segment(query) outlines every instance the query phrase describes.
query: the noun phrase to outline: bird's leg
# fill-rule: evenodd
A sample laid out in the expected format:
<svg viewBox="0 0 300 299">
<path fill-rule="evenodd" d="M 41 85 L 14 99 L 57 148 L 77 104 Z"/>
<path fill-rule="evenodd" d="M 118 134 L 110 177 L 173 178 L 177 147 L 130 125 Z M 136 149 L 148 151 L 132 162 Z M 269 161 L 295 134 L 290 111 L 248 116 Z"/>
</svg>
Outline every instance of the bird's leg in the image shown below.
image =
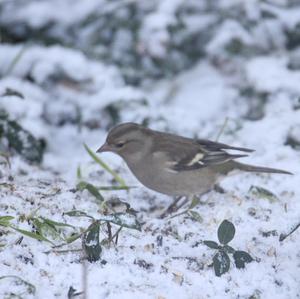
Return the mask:
<svg viewBox="0 0 300 299">
<path fill-rule="evenodd" d="M 175 208 L 177 209 L 175 209 L 171 212 L 176 212 L 185 205 L 189 202 L 190 199 L 187 195 L 182 202 Z"/>
<path fill-rule="evenodd" d="M 178 208 L 176 206 L 179 201 L 184 197 L 182 196 L 177 196 L 172 203 L 160 216 L 160 218 L 163 218 L 169 214 L 173 212 L 178 210 Z"/>
</svg>

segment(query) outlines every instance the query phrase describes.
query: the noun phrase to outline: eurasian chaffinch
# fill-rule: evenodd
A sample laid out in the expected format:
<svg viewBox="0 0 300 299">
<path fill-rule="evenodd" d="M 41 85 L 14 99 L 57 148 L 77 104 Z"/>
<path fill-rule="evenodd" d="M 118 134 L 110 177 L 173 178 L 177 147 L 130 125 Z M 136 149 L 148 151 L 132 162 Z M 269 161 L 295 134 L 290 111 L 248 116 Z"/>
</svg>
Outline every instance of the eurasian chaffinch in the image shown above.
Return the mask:
<svg viewBox="0 0 300 299">
<path fill-rule="evenodd" d="M 97 151 L 98 153 L 109 151 L 117 154 L 123 158 L 132 172 L 141 183 L 147 187 L 161 193 L 173 196 L 183 196 L 200 195 L 207 192 L 213 188 L 219 177 L 235 169 L 250 172 L 278 173 L 283 174 L 291 174 L 290 172 L 278 169 L 250 165 L 237 162 L 236 159 L 247 156 L 246 154 L 232 154 L 225 151 L 230 150 L 251 153 L 253 150 L 245 148 L 232 146 L 221 143 L 203 139 L 191 139 L 172 134 L 152 130 L 135 123 L 123 123 L 111 129 L 104 144 Z"/>
</svg>

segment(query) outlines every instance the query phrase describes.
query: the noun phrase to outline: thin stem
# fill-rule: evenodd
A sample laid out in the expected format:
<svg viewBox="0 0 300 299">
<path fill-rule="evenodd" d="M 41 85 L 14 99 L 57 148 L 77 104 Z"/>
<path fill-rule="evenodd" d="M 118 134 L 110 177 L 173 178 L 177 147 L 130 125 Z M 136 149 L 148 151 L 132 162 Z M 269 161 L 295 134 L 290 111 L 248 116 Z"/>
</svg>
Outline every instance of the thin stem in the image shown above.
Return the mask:
<svg viewBox="0 0 300 299">
<path fill-rule="evenodd" d="M 174 211 L 177 204 L 182 198 L 182 196 L 177 196 L 179 197 L 176 197 L 174 201 L 172 203 L 160 216 L 161 220 L 163 218 Z M 176 211 L 178 210 L 177 208 Z"/>
<path fill-rule="evenodd" d="M 216 141 L 218 141 L 223 133 L 228 123 L 229 118 L 227 117 L 226 117 L 222 126 L 220 129 L 220 130 L 216 138 Z"/>
<path fill-rule="evenodd" d="M 300 223 L 299 223 L 287 234 L 281 234 L 279 240 L 279 241 L 283 241 L 294 232 L 300 227 Z"/>
</svg>

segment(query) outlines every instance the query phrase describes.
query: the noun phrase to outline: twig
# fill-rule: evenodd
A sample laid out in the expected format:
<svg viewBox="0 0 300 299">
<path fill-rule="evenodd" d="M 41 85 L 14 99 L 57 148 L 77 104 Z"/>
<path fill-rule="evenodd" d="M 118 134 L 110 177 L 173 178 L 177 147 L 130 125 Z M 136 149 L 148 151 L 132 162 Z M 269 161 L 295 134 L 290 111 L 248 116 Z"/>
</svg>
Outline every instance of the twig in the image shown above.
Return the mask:
<svg viewBox="0 0 300 299">
<path fill-rule="evenodd" d="M 111 224 L 108 222 L 106 223 L 107 225 L 108 238 L 109 244 L 112 240 L 112 233 Z"/>
<path fill-rule="evenodd" d="M 226 117 L 222 126 L 220 129 L 220 130 L 216 138 L 216 141 L 218 141 L 223 133 L 228 123 L 229 118 L 227 117 Z"/>
<path fill-rule="evenodd" d="M 189 208 L 177 214 L 170 216 L 170 218 L 168 219 L 172 219 L 185 214 L 190 210 Z"/>
<path fill-rule="evenodd" d="M 52 253 L 63 254 L 73 252 L 79 252 L 83 250 L 81 249 L 68 249 L 66 250 L 53 250 L 45 251 L 44 254 L 48 254 Z"/>
<path fill-rule="evenodd" d="M 82 263 L 82 285 L 83 289 L 82 296 L 83 294 L 82 298 L 84 299 L 88 299 L 88 294 L 87 290 L 88 276 L 87 266 L 86 259 L 84 259 Z"/>
<path fill-rule="evenodd" d="M 279 240 L 280 242 L 283 241 L 294 232 L 300 227 L 300 223 L 299 223 L 287 234 L 280 234 Z"/>
<path fill-rule="evenodd" d="M 116 241 L 115 239 L 115 245 L 117 245 L 118 241 L 119 234 L 123 227 L 121 226 L 112 237 L 112 241 L 115 237 Z"/>
<path fill-rule="evenodd" d="M 163 218 L 174 211 L 175 208 L 177 204 L 182 198 L 182 196 L 177 196 L 179 197 L 176 197 L 174 201 L 172 203 L 159 217 L 160 218 L 162 219 Z M 175 210 L 176 212 L 178 209 Z"/>
</svg>

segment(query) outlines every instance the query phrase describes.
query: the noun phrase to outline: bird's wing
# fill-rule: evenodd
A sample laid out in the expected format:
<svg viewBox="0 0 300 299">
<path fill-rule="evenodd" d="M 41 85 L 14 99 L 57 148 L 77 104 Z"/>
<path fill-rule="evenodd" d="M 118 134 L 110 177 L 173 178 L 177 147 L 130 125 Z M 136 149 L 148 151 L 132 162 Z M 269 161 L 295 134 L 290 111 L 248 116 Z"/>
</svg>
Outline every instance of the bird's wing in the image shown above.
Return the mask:
<svg viewBox="0 0 300 299">
<path fill-rule="evenodd" d="M 160 141 L 160 145 L 156 153 L 157 156 L 161 155 L 165 155 L 165 165 L 168 170 L 173 172 L 194 170 L 225 163 L 231 160 L 247 156 L 244 154 L 232 154 L 228 153 L 223 149 L 235 150 L 247 152 L 252 152 L 253 150 L 245 148 L 233 147 L 225 144 L 202 139 L 196 140 L 174 136 L 173 137 L 172 142 L 175 146 L 170 146 L 170 135 L 167 141 L 165 142 Z"/>
</svg>

